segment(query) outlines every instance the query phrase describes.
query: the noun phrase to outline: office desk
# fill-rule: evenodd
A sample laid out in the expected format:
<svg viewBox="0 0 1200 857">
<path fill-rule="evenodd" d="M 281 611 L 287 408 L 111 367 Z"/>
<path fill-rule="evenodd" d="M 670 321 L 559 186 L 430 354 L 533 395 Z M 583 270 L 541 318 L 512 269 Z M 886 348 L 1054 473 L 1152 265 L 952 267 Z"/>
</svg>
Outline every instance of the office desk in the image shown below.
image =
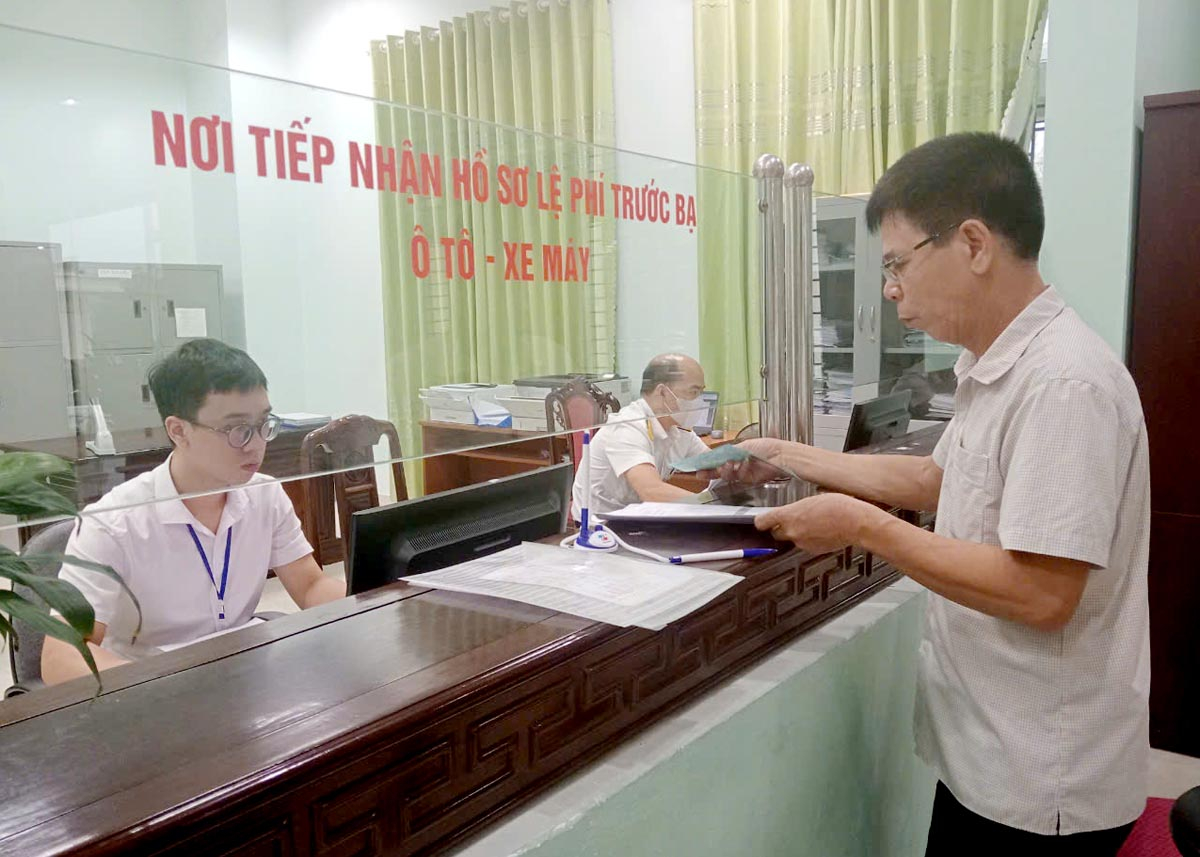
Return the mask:
<svg viewBox="0 0 1200 857">
<path fill-rule="evenodd" d="M 431 494 L 560 463 L 569 453 L 569 436 L 549 436 L 539 433 L 511 429 L 423 420 L 420 424 L 422 433 L 422 451 L 427 456 L 422 463 L 425 482 L 425 494 Z M 695 492 L 703 490 L 708 484 L 688 474 L 675 474 L 669 482 Z M 720 440 L 707 436 L 702 439 L 709 448 L 731 442 L 731 437 L 727 435 Z"/>
<path fill-rule="evenodd" d="M 850 549 L 818 557 L 791 549 L 765 561 L 732 563 L 727 569 L 747 578 L 700 610 L 658 632 L 615 627 L 505 601 L 396 584 L 109 671 L 104 695 L 94 700 L 88 678 L 0 703 L 0 853 L 36 857 L 54 854 L 423 854 L 436 852 L 472 833 L 738 670 L 893 580 L 896 571 L 866 553 Z M 689 542 L 692 550 L 727 546 L 729 534 L 714 530 Z"/>
<path fill-rule="evenodd" d="M 150 429 L 119 430 L 113 433 L 115 455 L 96 455 L 86 448 L 84 437 L 78 436 L 28 441 L 0 443 L 0 450 L 48 453 L 72 463 L 75 479 L 75 501 L 78 509 L 94 502 L 117 485 L 152 469 L 167 459 L 172 447 L 162 426 Z M 315 526 L 306 535 L 315 548 L 319 540 L 325 562 L 336 562 L 342 558 L 342 545 L 334 530 L 334 500 L 331 479 L 317 478 L 317 508 L 312 520 Z M 262 468 L 263 473 L 280 478 L 300 475 L 306 471 L 299 455 L 302 441 L 311 428 L 283 429 L 267 447 Z M 292 500 L 301 521 L 306 521 L 307 501 L 301 480 L 285 481 L 282 486 Z M 23 544 L 32 533 L 22 527 L 21 540 Z"/>
</svg>

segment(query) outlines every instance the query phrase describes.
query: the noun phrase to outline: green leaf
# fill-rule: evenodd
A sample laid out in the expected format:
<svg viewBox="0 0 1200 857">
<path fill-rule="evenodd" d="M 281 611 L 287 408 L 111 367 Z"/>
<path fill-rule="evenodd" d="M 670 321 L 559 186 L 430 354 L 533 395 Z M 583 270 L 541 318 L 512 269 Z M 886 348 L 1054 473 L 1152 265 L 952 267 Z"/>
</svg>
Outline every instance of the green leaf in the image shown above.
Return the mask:
<svg viewBox="0 0 1200 857">
<path fill-rule="evenodd" d="M 28 601 L 12 591 L 0 589 L 0 610 L 12 617 L 28 624 L 37 631 L 68 643 L 81 654 L 97 682 L 97 696 L 102 690 L 99 672 L 92 654 L 83 636 L 74 628 L 65 622 L 51 616 L 47 609 Z"/>
<path fill-rule="evenodd" d="M 68 582 L 57 578 L 37 574 L 27 568 L 15 567 L 11 565 L 0 569 L 0 573 L 12 580 L 30 589 L 47 604 L 50 609 L 57 612 L 84 637 L 90 636 L 94 630 L 95 616 L 93 607 L 76 587 Z"/>
<path fill-rule="evenodd" d="M 63 459 L 44 453 L 11 452 L 0 455 L 0 513 L 23 517 L 45 517 L 55 515 L 75 515 L 77 510 L 71 489 L 74 483 L 72 464 Z"/>
<path fill-rule="evenodd" d="M 21 556 L 24 561 L 32 563 L 56 563 L 64 565 L 70 565 L 94 571 L 108 577 L 117 582 L 131 600 L 137 612 L 138 618 L 136 626 L 131 634 L 131 642 L 135 642 L 140 633 L 142 625 L 140 604 L 136 597 L 123 578 L 109 566 L 63 554 L 27 554 Z"/>
<path fill-rule="evenodd" d="M 0 638 L 7 640 L 14 650 L 17 649 L 17 640 L 15 630 L 9 620 L 4 615 L 0 615 Z"/>
</svg>

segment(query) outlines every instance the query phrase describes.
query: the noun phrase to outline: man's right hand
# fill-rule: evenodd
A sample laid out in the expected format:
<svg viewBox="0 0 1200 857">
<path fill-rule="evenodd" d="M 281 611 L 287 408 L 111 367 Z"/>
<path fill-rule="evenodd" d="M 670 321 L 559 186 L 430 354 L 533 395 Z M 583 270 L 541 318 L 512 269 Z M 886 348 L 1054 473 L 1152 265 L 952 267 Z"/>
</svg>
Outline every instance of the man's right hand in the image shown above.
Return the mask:
<svg viewBox="0 0 1200 857">
<path fill-rule="evenodd" d="M 697 475 L 701 478 L 714 479 L 718 478 L 730 483 L 756 485 L 788 478 L 787 472 L 771 465 L 777 464 L 785 468 L 790 467 L 785 459 L 787 450 L 795 444 L 777 438 L 753 438 L 741 442 L 737 445 L 764 461 L 753 459 L 737 462 L 728 462 L 716 470 L 699 471 Z"/>
</svg>

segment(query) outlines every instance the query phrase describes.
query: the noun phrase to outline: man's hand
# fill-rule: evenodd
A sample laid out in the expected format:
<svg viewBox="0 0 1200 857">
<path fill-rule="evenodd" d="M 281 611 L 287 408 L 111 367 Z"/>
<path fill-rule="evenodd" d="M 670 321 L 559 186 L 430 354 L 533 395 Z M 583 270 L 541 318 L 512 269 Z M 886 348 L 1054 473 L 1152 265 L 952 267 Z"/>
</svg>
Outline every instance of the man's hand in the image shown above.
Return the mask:
<svg viewBox="0 0 1200 857">
<path fill-rule="evenodd" d="M 721 479 L 726 482 L 753 485 L 779 480 L 786 477 L 786 471 L 772 466 L 766 462 L 776 463 L 786 468 L 783 459 L 786 449 L 793 444 L 774 438 L 757 438 L 739 442 L 737 446 L 766 461 L 752 459 L 739 462 L 730 462 L 723 465 L 717 470 L 699 470 L 696 475 L 703 479 Z"/>
<path fill-rule="evenodd" d="M 780 541 L 791 541 L 801 548 L 815 554 L 829 553 L 843 548 L 855 542 L 868 515 L 877 509 L 869 504 L 842 494 L 820 494 L 758 515 L 755 520 L 756 529 L 770 531 L 773 537 Z"/>
</svg>

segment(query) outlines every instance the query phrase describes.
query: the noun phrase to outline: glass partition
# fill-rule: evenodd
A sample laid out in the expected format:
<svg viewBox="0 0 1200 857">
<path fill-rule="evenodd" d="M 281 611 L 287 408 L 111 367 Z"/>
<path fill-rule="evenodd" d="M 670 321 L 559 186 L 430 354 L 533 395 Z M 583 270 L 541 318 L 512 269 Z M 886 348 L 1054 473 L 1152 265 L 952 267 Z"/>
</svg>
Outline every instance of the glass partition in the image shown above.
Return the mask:
<svg viewBox="0 0 1200 857">
<path fill-rule="evenodd" d="M 299 505 L 313 477 L 373 465 L 380 501 L 435 492 L 555 463 L 572 454 L 570 431 L 597 424 L 639 398 L 643 368 L 657 354 L 676 351 L 702 360 L 709 390 L 719 393 L 709 443 L 754 433 L 759 395 L 761 289 L 741 260 L 757 250 L 756 191 L 752 177 L 404 105 L 406 57 L 402 38 L 373 45 L 377 99 L 0 26 L 0 114 L 0 294 L 0 450 L 50 452 L 71 464 L 61 486 L 79 508 L 164 461 L 171 448 L 148 376 L 150 368 L 185 343 L 209 337 L 246 350 L 263 371 L 281 427 L 261 460 L 261 473 L 285 481 Z M 954 350 L 905 331 L 880 290 L 878 239 L 865 230 L 864 199 L 816 195 L 814 320 L 815 412 L 846 419 L 852 402 L 911 387 L 914 416 L 944 419 L 952 406 Z M 724 253 L 738 260 L 722 267 L 744 323 L 732 318 L 724 336 L 701 336 L 698 269 Z M 554 393 L 579 376 L 605 404 L 597 419 L 554 411 Z M 349 414 L 375 420 L 355 435 L 337 420 Z M 329 517 L 327 486 L 316 493 Z M 4 520 L 0 529 L 36 523 Z"/>
<path fill-rule="evenodd" d="M 722 343 L 698 339 L 696 281 L 700 183 L 724 199 L 754 200 L 751 178 L 569 139 L 162 57 L 0 27 L 1 108 L 7 119 L 0 133 L 0 285 L 13 330 L 0 331 L 0 448 L 49 452 L 74 464 L 73 496 L 80 507 L 165 459 L 170 447 L 147 375 L 151 367 L 186 342 L 207 336 L 246 350 L 268 379 L 270 405 L 283 422 L 262 463 L 262 472 L 289 481 L 366 462 L 334 455 L 327 445 L 303 449 L 305 436 L 342 416 L 360 414 L 395 426 L 369 443 L 373 464 L 402 460 L 408 496 L 451 486 L 426 483 L 429 456 L 495 448 L 489 459 L 512 471 L 561 458 L 565 427 L 548 422 L 547 393 L 581 375 L 623 407 L 638 397 L 643 366 L 659 352 L 719 353 Z M 403 94 L 404 44 L 401 38 L 373 46 L 378 92 Z M 722 398 L 719 414 L 753 412 L 754 392 Z M 389 467 L 375 470 L 382 498 L 397 496 Z M 498 475 L 504 467 L 479 468 L 471 476 Z"/>
</svg>

